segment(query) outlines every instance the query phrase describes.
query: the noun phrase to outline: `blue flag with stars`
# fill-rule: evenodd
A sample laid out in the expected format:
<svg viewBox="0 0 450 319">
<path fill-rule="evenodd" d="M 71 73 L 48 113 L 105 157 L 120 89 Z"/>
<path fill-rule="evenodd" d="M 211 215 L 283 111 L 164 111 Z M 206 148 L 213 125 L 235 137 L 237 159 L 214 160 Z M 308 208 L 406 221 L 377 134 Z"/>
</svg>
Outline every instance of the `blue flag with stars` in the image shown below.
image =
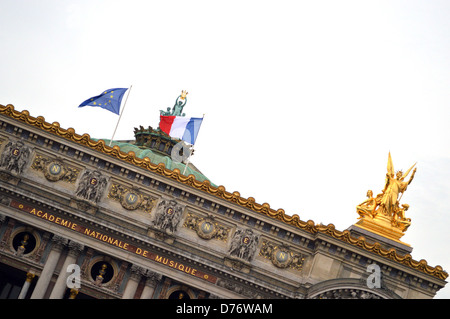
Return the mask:
<svg viewBox="0 0 450 319">
<path fill-rule="evenodd" d="M 113 89 L 105 90 L 102 94 L 88 99 L 79 105 L 79 107 L 89 106 L 100 107 L 104 109 L 108 110 L 120 116 L 120 111 L 121 103 L 123 96 L 127 89 L 128 88 L 115 88 Z"/>
</svg>

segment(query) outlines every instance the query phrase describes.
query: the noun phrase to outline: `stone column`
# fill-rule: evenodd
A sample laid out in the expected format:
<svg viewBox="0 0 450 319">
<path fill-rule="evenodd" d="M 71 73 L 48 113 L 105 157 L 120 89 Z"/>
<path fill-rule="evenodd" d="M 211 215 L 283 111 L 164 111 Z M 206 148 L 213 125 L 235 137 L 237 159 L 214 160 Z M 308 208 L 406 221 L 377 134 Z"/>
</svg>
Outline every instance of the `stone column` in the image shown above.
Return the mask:
<svg viewBox="0 0 450 319">
<path fill-rule="evenodd" d="M 56 235 L 54 235 L 51 241 L 53 242 L 53 246 L 48 256 L 44 267 L 31 296 L 31 299 L 42 299 L 44 296 L 50 282 L 57 263 L 62 251 L 63 247 L 67 242 L 67 239 Z"/>
<path fill-rule="evenodd" d="M 131 269 L 131 273 L 126 286 L 123 294 L 122 299 L 134 299 L 135 294 L 140 280 L 142 275 L 145 273 L 145 270 L 141 267 L 132 264 Z"/>
<path fill-rule="evenodd" d="M 147 277 L 145 284 L 145 286 L 142 292 L 140 299 L 152 299 L 155 289 L 156 286 L 161 279 L 162 275 L 151 271 L 147 271 L 146 277 Z"/>
<path fill-rule="evenodd" d="M 71 272 L 67 272 L 68 266 L 72 264 L 76 264 L 77 258 L 81 252 L 84 248 L 84 246 L 74 241 L 70 241 L 68 245 L 69 250 L 56 282 L 50 295 L 49 299 L 62 299 L 66 290 L 67 286 L 67 279 Z"/>
<path fill-rule="evenodd" d="M 28 272 L 26 276 L 26 280 L 24 284 L 18 297 L 18 299 L 25 299 L 25 297 L 28 291 L 32 281 L 34 279 L 35 275 L 34 273 L 30 272 Z"/>
</svg>

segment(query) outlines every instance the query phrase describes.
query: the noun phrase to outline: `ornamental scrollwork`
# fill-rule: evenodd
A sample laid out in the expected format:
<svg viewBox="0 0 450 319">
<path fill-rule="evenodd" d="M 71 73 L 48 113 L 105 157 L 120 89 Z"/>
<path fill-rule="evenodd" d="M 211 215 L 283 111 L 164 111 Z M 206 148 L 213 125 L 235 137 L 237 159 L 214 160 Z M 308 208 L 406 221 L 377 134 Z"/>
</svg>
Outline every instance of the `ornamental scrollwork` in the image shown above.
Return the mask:
<svg viewBox="0 0 450 319">
<path fill-rule="evenodd" d="M 194 230 L 200 238 L 208 240 L 213 239 L 217 239 L 223 241 L 227 241 L 230 229 L 220 224 L 214 220 L 214 216 L 202 217 L 196 215 L 192 213 L 188 213 L 188 214 L 183 225 L 186 228 Z"/>
<path fill-rule="evenodd" d="M 145 212 L 150 214 L 157 200 L 157 199 L 143 194 L 137 190 L 133 188 L 128 188 L 119 184 L 112 184 L 108 194 L 108 198 L 112 199 L 119 202 L 125 209 L 130 210 L 134 210 L 139 209 Z"/>
<path fill-rule="evenodd" d="M 263 241 L 259 254 L 261 256 L 265 258 L 270 260 L 276 267 L 281 268 L 289 268 L 294 269 L 299 271 L 302 270 L 305 256 L 301 254 L 293 252 L 288 246 L 282 245 L 278 245 L 274 243 L 267 241 Z"/>
<path fill-rule="evenodd" d="M 40 155 L 36 155 L 31 166 L 32 169 L 43 172 L 43 173 L 47 180 L 54 182 L 57 181 L 62 181 L 67 182 L 72 184 L 76 182 L 79 174 L 79 170 L 63 163 L 61 160 L 48 158 Z"/>
</svg>

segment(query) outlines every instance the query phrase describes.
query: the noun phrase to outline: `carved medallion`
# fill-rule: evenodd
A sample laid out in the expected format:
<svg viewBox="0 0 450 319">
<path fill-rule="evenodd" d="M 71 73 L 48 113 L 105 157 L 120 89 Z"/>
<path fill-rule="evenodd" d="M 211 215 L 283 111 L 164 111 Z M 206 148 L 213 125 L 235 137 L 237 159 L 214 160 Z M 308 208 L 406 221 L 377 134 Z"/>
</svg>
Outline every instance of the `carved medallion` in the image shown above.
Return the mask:
<svg viewBox="0 0 450 319">
<path fill-rule="evenodd" d="M 124 208 L 128 210 L 133 210 L 140 209 L 150 214 L 151 211 L 156 203 L 157 199 L 143 194 L 135 189 L 130 189 L 123 186 L 119 184 L 112 184 L 109 192 L 108 197 L 114 200 L 119 201 Z"/>
<path fill-rule="evenodd" d="M 45 168 L 44 171 L 44 175 L 48 180 L 52 181 L 56 181 L 60 180 L 65 173 L 65 171 L 64 166 L 60 163 L 55 161 L 51 161 Z"/>
<path fill-rule="evenodd" d="M 55 176 L 60 175 L 63 170 L 61 163 L 53 162 L 49 164 L 48 169 L 48 173 L 51 175 Z"/>
<path fill-rule="evenodd" d="M 78 176 L 79 170 L 75 168 L 68 165 L 64 164 L 62 160 L 54 159 L 47 158 L 40 155 L 36 155 L 31 166 L 31 168 L 38 171 L 42 171 L 47 180 L 54 182 L 58 181 L 62 181 L 70 183 L 74 183 Z"/>
<path fill-rule="evenodd" d="M 19 148 L 14 148 L 13 150 L 12 148 L 11 154 L 16 157 L 20 156 L 20 154 L 21 152 Z"/>
<path fill-rule="evenodd" d="M 217 228 L 213 222 L 209 220 L 204 220 L 197 224 L 197 234 L 202 238 L 207 239 L 211 239 L 217 232 Z"/>
<path fill-rule="evenodd" d="M 94 177 L 93 177 L 89 179 L 89 184 L 94 186 L 98 184 L 98 179 Z"/>
<path fill-rule="evenodd" d="M 188 215 L 183 226 L 190 229 L 195 230 L 199 237 L 206 240 L 215 239 L 221 240 L 223 241 L 227 241 L 230 228 L 223 225 L 214 220 L 214 216 L 211 215 L 205 218 L 196 215 L 192 213 L 188 213 Z"/>
<path fill-rule="evenodd" d="M 247 236 L 244 236 L 241 241 L 242 241 L 242 245 L 247 246 L 249 245 L 251 238 Z"/>
<path fill-rule="evenodd" d="M 130 210 L 134 210 L 138 208 L 141 204 L 143 200 L 143 196 L 137 192 L 133 191 L 127 191 L 122 195 L 121 202 L 122 206 L 127 209 Z"/>
<path fill-rule="evenodd" d="M 289 248 L 288 246 L 280 245 L 264 240 L 260 250 L 259 255 L 265 258 L 270 259 L 275 266 L 279 268 L 289 268 L 298 270 L 302 270 L 304 260 L 305 258 L 302 254 L 296 253 Z"/>
<path fill-rule="evenodd" d="M 292 254 L 287 248 L 283 247 L 276 247 L 278 248 L 274 249 L 273 254 L 271 259 L 273 264 L 278 267 L 280 268 L 284 268 L 288 267 L 291 263 L 293 258 L 292 259 Z"/>
</svg>

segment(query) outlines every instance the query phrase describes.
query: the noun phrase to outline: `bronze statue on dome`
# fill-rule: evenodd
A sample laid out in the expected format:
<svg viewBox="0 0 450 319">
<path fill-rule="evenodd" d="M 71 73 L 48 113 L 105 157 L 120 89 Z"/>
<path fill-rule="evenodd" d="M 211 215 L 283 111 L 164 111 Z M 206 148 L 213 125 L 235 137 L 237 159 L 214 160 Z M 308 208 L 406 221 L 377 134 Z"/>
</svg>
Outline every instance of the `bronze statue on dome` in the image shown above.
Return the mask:
<svg viewBox="0 0 450 319">
<path fill-rule="evenodd" d="M 168 106 L 167 111 L 160 110 L 160 115 L 167 116 L 185 116 L 185 113 L 182 113 L 183 109 L 187 102 L 187 96 L 188 92 L 183 90 L 182 91 L 181 95 L 178 96 L 172 109 Z"/>
</svg>

